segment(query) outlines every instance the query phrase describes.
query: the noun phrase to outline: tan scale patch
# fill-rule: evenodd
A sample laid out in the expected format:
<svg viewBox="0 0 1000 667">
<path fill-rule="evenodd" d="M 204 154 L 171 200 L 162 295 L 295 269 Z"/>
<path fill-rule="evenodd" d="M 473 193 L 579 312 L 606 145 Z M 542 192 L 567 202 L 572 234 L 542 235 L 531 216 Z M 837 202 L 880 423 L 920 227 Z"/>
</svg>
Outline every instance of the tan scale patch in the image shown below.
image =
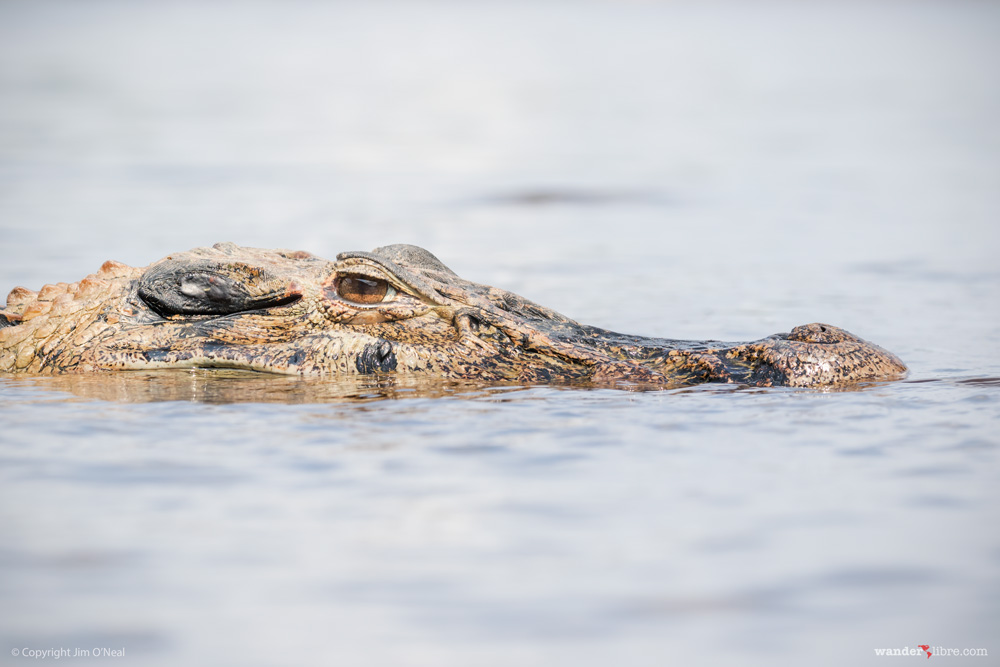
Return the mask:
<svg viewBox="0 0 1000 667">
<path fill-rule="evenodd" d="M 34 318 L 47 313 L 51 310 L 52 306 L 51 301 L 43 301 L 39 300 L 29 305 L 22 313 L 22 322 L 26 322 Z"/>
<path fill-rule="evenodd" d="M 132 267 L 123 263 L 112 260 L 107 260 L 100 268 L 97 274 L 104 278 L 114 278 L 126 276 L 132 271 Z"/>
<path fill-rule="evenodd" d="M 11 290 L 7 297 L 6 304 L 8 308 L 15 308 L 35 300 L 39 293 L 24 287 L 18 286 Z"/>
</svg>

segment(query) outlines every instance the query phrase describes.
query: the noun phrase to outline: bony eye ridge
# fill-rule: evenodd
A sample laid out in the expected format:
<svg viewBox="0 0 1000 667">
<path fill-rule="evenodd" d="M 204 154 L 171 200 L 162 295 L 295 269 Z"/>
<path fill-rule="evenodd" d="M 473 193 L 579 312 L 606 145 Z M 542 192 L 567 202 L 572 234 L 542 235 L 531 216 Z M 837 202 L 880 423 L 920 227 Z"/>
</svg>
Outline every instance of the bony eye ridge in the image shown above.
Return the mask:
<svg viewBox="0 0 1000 667">
<path fill-rule="evenodd" d="M 335 281 L 335 287 L 338 297 L 346 302 L 358 305 L 374 305 L 392 300 L 397 292 L 386 280 L 359 275 L 345 274 L 337 277 Z"/>
</svg>

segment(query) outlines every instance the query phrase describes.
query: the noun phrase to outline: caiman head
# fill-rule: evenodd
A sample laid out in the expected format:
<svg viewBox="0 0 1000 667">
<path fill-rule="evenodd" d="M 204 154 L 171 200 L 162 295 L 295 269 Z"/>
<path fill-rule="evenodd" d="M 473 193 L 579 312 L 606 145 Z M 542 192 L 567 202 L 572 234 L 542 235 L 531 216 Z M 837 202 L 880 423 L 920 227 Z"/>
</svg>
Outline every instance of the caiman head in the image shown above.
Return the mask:
<svg viewBox="0 0 1000 667">
<path fill-rule="evenodd" d="M 896 377 L 906 369 L 892 354 L 834 327 L 811 325 L 752 343 L 728 345 L 626 336 L 586 326 L 507 291 L 463 280 L 427 251 L 411 245 L 390 245 L 367 252 L 343 252 L 332 262 L 301 251 L 251 249 L 226 243 L 170 256 L 143 269 L 108 262 L 101 271 L 77 283 L 47 286 L 37 293 L 19 287 L 10 294 L 7 310 L 0 310 L 0 372 L 68 372 L 197 367 L 235 368 L 286 374 L 329 375 L 414 372 L 450 378 L 523 383 L 571 380 L 668 386 L 714 381 L 767 385 L 808 385 Z"/>
</svg>

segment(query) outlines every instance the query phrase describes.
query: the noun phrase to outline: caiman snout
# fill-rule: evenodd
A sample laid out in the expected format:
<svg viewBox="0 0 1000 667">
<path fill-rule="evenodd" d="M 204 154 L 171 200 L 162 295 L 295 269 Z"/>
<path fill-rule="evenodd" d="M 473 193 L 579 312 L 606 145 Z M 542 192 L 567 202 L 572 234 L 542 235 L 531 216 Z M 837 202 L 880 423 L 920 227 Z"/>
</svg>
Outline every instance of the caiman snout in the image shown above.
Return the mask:
<svg viewBox="0 0 1000 667">
<path fill-rule="evenodd" d="M 906 373 L 907 369 L 900 359 L 890 352 L 839 327 L 821 323 L 813 323 L 795 327 L 786 335 L 779 334 L 755 343 L 739 345 L 723 352 L 730 365 L 738 364 L 750 369 L 753 376 L 759 377 L 768 376 L 774 384 L 793 386 L 808 386 L 896 378 Z"/>
</svg>

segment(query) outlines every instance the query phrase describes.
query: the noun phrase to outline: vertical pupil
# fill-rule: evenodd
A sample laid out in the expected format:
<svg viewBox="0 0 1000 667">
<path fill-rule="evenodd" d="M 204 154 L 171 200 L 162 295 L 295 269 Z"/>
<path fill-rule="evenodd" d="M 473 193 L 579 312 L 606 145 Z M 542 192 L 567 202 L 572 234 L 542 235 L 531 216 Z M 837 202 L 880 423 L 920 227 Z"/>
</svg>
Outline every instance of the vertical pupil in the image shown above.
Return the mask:
<svg viewBox="0 0 1000 667">
<path fill-rule="evenodd" d="M 338 279 L 336 284 L 338 296 L 345 300 L 362 304 L 372 304 L 381 302 L 387 293 L 388 287 L 388 281 L 356 276 L 343 276 Z"/>
</svg>

